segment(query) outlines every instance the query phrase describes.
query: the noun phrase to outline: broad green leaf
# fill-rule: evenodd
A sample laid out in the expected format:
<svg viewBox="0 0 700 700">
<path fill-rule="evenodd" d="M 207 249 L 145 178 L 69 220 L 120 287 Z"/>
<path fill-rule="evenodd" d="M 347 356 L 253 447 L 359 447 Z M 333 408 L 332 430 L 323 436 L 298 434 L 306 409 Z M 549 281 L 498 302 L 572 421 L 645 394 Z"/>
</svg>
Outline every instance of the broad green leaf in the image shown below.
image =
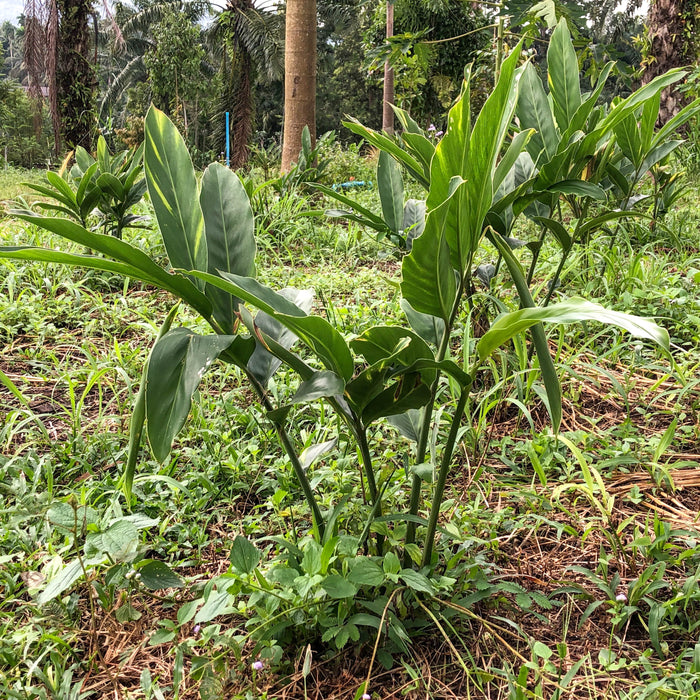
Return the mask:
<svg viewBox="0 0 700 700">
<path fill-rule="evenodd" d="M 663 142 L 683 124 L 700 112 L 700 98 L 698 98 L 683 108 L 662 127 L 655 134 L 651 143 L 651 147 Z"/>
<path fill-rule="evenodd" d="M 493 187 L 494 193 L 497 192 L 507 175 L 512 172 L 515 185 L 515 174 L 514 170 L 516 163 L 526 147 L 530 139 L 535 132 L 531 128 L 520 132 L 514 136 L 504 155 L 501 159 L 496 168 L 493 177 Z"/>
<path fill-rule="evenodd" d="M 565 227 L 558 221 L 553 219 L 542 217 L 533 217 L 533 221 L 534 221 L 547 228 L 555 237 L 564 251 L 570 250 L 572 243 L 571 237 Z"/>
<path fill-rule="evenodd" d="M 342 395 L 345 388 L 345 383 L 341 377 L 334 373 L 329 371 L 320 371 L 314 373 L 311 378 L 303 382 L 295 393 L 290 402 L 292 404 L 307 403 L 317 399 L 331 396 Z"/>
<path fill-rule="evenodd" d="M 679 140 L 665 142 L 654 147 L 647 153 L 645 155 L 644 159 L 639 168 L 639 173 L 644 174 L 682 145 L 685 141 Z"/>
<path fill-rule="evenodd" d="M 247 368 L 261 385 L 266 387 L 270 379 L 282 363 L 281 359 L 274 355 L 258 340 L 254 350 L 247 364 Z M 265 336 L 273 339 L 284 349 L 289 350 L 297 339 L 297 336 L 278 321 L 266 313 L 261 311 L 256 315 L 254 323 L 257 330 Z M 302 290 L 291 288 L 283 288 L 279 293 L 307 313 L 310 312 L 313 300 L 313 290 Z M 250 331 L 256 333 L 255 328 Z"/>
<path fill-rule="evenodd" d="M 127 561 L 133 557 L 138 547 L 139 541 L 138 531 L 134 524 L 124 519 L 119 519 L 101 534 L 102 552 L 107 555 L 114 561 Z"/>
<path fill-rule="evenodd" d="M 294 333 L 308 347 L 312 350 L 328 369 L 335 372 L 347 381 L 352 376 L 354 369 L 353 359 L 347 344 L 339 332 L 324 319 L 317 316 L 310 316 L 283 296 L 264 286 L 252 278 L 225 273 L 220 278 L 203 272 L 192 271 L 192 275 L 231 293 L 268 314 Z"/>
<path fill-rule="evenodd" d="M 331 574 L 323 579 L 321 586 L 332 599 L 340 599 L 354 597 L 357 592 L 357 587 L 347 579 L 337 574 Z"/>
<path fill-rule="evenodd" d="M 406 238 L 406 246 L 409 251 L 412 247 L 413 240 L 418 237 L 424 232 L 426 215 L 426 204 L 424 200 L 408 199 L 403 210 L 403 223 L 402 228 Z"/>
<path fill-rule="evenodd" d="M 435 595 L 435 591 L 429 579 L 425 575 L 411 569 L 402 569 L 398 576 L 410 589 L 430 595 Z"/>
<path fill-rule="evenodd" d="M 261 555 L 257 547 L 246 538 L 238 534 L 234 540 L 232 547 L 230 558 L 232 566 L 238 571 L 242 573 L 251 574 L 255 569 L 260 561 Z"/>
<path fill-rule="evenodd" d="M 129 427 L 129 443 L 127 457 L 123 475 L 123 487 L 128 503 L 130 503 L 134 476 L 141 442 L 146 415 L 146 390 L 148 366 L 152 350 L 143 368 L 138 392 L 130 420 Z M 169 332 L 173 321 L 177 313 L 179 305 L 175 304 L 168 314 L 160 329 L 154 345 L 165 335 Z"/>
<path fill-rule="evenodd" d="M 44 605 L 52 600 L 71 587 L 83 574 L 83 569 L 79 560 L 76 559 L 65 566 L 56 576 L 51 579 L 46 587 L 38 597 L 37 601 L 39 605 Z"/>
<path fill-rule="evenodd" d="M 547 53 L 548 75 L 548 81 L 553 102 L 555 118 L 560 129 L 564 132 L 581 104 L 581 98 L 578 62 L 569 31 L 566 18 L 562 17 L 552 35 Z"/>
<path fill-rule="evenodd" d="M 182 427 L 189 413 L 192 397 L 204 373 L 216 359 L 233 341 L 233 336 L 199 335 L 187 328 L 179 328 L 170 331 L 157 342 L 152 351 L 148 367 L 145 399 L 148 438 L 155 457 L 161 463 L 168 457 L 174 439 Z"/>
<path fill-rule="evenodd" d="M 394 158 L 384 151 L 380 151 L 377 170 L 377 177 L 379 193 L 384 219 L 391 230 L 398 233 L 402 229 L 403 219 L 403 181 L 399 167 Z"/>
<path fill-rule="evenodd" d="M 387 417 L 388 422 L 396 428 L 403 437 L 414 442 L 419 441 L 422 424 L 422 412 L 415 409 L 411 409 L 402 414 L 395 415 L 391 415 Z"/>
<path fill-rule="evenodd" d="M 578 298 L 574 298 L 542 308 L 526 308 L 502 315 L 493 322 L 490 329 L 477 343 L 477 353 L 482 360 L 514 336 L 540 322 L 548 322 L 561 324 L 583 321 L 596 321 L 619 327 L 630 332 L 633 336 L 654 341 L 664 349 L 669 350 L 669 337 L 667 331 L 650 320 L 629 314 L 607 309 L 599 304 Z"/>
<path fill-rule="evenodd" d="M 534 162 L 543 158 L 545 162 L 550 160 L 556 154 L 559 138 L 550 105 L 541 80 L 533 64 L 527 62 L 520 80 L 518 99 L 516 112 L 522 129 L 534 129 L 535 133 L 528 144 L 528 150 Z"/>
<path fill-rule="evenodd" d="M 659 114 L 661 96 L 658 92 L 656 95 L 645 102 L 642 107 L 641 116 L 639 126 L 640 134 L 640 138 L 642 142 L 644 151 L 649 151 L 652 147 L 652 142 L 654 138 L 654 133 L 656 124 Z"/>
<path fill-rule="evenodd" d="M 217 588 L 210 591 L 205 603 L 197 613 L 194 618 L 194 623 L 206 623 L 221 615 L 230 614 L 237 611 L 236 598 L 228 593 L 225 589 L 222 590 Z"/>
<path fill-rule="evenodd" d="M 348 575 L 348 580 L 357 585 L 379 586 L 384 582 L 385 576 L 382 567 L 374 561 L 365 557 L 357 557 L 350 561 L 350 571 Z"/>
<path fill-rule="evenodd" d="M 406 299 L 402 299 L 400 303 L 403 310 L 412 329 L 424 340 L 435 345 L 436 347 L 440 345 L 444 334 L 445 324 L 441 318 L 416 311 L 409 303 Z"/>
<path fill-rule="evenodd" d="M 253 274 L 256 248 L 254 234 L 254 219 L 248 196 L 239 178 L 233 171 L 218 163 L 213 163 L 207 168 L 203 176 L 200 202 L 204 217 L 208 264 L 207 271 L 215 275 L 219 271 L 248 276 Z M 214 317 L 225 333 L 232 333 L 235 321 L 236 301 L 230 294 L 216 287 L 206 286 L 205 293 L 212 302 Z"/>
<path fill-rule="evenodd" d="M 561 142 L 568 144 L 574 133 L 585 128 L 586 124 L 594 109 L 606 84 L 609 75 L 615 63 L 611 61 L 605 65 L 598 78 L 596 86 L 592 93 L 584 101 L 577 110 L 566 129 L 562 130 Z"/>
<path fill-rule="evenodd" d="M 427 214 L 425 232 L 414 240 L 411 253 L 403 258 L 401 290 L 404 297 L 417 312 L 438 317 L 448 324 L 453 308 L 457 292 L 457 286 L 451 261 L 450 250 L 445 237 L 446 219 L 456 194 L 465 183 L 460 183 L 448 198 L 439 207 Z"/>
<path fill-rule="evenodd" d="M 403 413 L 409 410 L 421 408 L 430 402 L 432 395 L 430 387 L 420 379 L 420 375 L 416 374 L 403 377 L 393 385 L 381 392 L 366 405 L 361 415 L 364 424 L 368 425 L 379 418 Z"/>
<path fill-rule="evenodd" d="M 589 197 L 598 201 L 605 201 L 606 197 L 605 192 L 601 187 L 585 180 L 573 179 L 558 182 L 548 187 L 548 191 L 555 192 L 567 195 L 573 195 L 581 197 Z"/>
<path fill-rule="evenodd" d="M 412 155 L 402 148 L 393 140 L 389 137 L 372 129 L 365 127 L 353 118 L 352 120 L 343 122 L 343 125 L 356 134 L 364 138 L 367 142 L 383 151 L 387 152 L 406 168 L 410 175 L 427 190 L 430 186 L 430 181 L 425 174 L 421 162 Z"/>
<path fill-rule="evenodd" d="M 633 164 L 637 170 L 640 166 L 643 158 L 643 145 L 638 122 L 634 114 L 631 114 L 616 125 L 614 131 L 617 142 L 622 152 Z"/>
<path fill-rule="evenodd" d="M 687 73 L 681 69 L 673 69 L 662 75 L 658 76 L 623 100 L 612 107 L 607 116 L 603 119 L 594 132 L 588 135 L 585 139 L 597 142 L 606 133 L 614 128 L 618 123 L 637 110 L 638 106 L 644 103 L 667 87 L 682 79 Z"/>
<path fill-rule="evenodd" d="M 66 202 L 70 202 L 74 207 L 76 204 L 76 195 L 68 183 L 57 174 L 51 171 L 46 171 L 45 176 L 49 182 L 62 196 Z"/>
<path fill-rule="evenodd" d="M 76 223 L 65 219 L 39 216 L 31 212 L 12 210 L 11 215 L 29 222 L 67 239 L 127 264 L 133 272 L 122 273 L 151 283 L 178 296 L 200 313 L 205 319 L 211 315 L 211 304 L 192 282 L 180 275 L 171 274 L 159 266 L 146 254 L 134 246 L 113 236 L 89 231 Z M 79 264 L 78 260 L 86 260 L 85 266 L 97 269 L 111 269 L 106 267 L 100 267 L 93 256 L 72 256 L 76 262 L 70 264 Z M 66 253 L 55 253 L 66 256 L 71 255 Z"/>
<path fill-rule="evenodd" d="M 546 336 L 542 324 L 537 324 L 531 327 L 531 331 L 547 396 L 547 407 L 551 418 L 554 431 L 558 432 L 562 417 L 562 400 L 560 382 L 550 352 Z M 513 254 L 509 245 L 496 233 L 487 235 L 501 255 L 511 275 L 519 297 L 521 305 L 526 308 L 533 308 L 535 304 L 529 289 L 525 275 L 520 264 Z"/>
<path fill-rule="evenodd" d="M 300 457 L 300 461 L 304 469 L 308 469 L 314 462 L 334 448 L 338 441 L 338 437 L 321 443 L 312 445 L 301 452 Z M 329 523 L 327 529 L 333 531 L 329 521 Z"/>
<path fill-rule="evenodd" d="M 173 267 L 189 270 L 207 270 L 208 257 L 203 215 L 199 200 L 199 194 L 193 166 L 184 140 L 177 129 L 164 113 L 151 106 L 145 118 L 145 140 L 144 165 L 148 189 L 166 250 Z"/>
<path fill-rule="evenodd" d="M 119 200 L 123 200 L 125 196 L 125 190 L 120 180 L 110 173 L 103 173 L 97 178 L 96 182 L 97 186 L 105 192 L 110 194 Z"/>
<path fill-rule="evenodd" d="M 426 202 L 426 206 L 429 213 L 439 207 L 454 194 L 453 189 L 452 178 L 456 176 L 465 179 L 469 154 L 471 127 L 470 96 L 470 73 L 467 69 L 462 87 L 460 98 L 448 113 L 448 122 L 446 135 L 437 145 L 431 166 L 430 188 Z"/>
</svg>

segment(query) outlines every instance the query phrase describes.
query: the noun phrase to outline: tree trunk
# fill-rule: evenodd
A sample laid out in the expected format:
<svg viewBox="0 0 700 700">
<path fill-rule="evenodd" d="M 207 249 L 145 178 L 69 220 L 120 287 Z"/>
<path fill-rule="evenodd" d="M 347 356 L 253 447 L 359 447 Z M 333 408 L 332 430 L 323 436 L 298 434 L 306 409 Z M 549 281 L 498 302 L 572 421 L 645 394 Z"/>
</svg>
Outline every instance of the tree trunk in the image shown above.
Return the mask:
<svg viewBox="0 0 700 700">
<path fill-rule="evenodd" d="M 394 70 L 387 59 L 384 66 L 383 105 L 383 131 L 389 134 L 394 134 L 394 112 L 392 108 L 394 101 Z M 394 5 L 392 0 L 388 0 L 386 7 L 387 18 L 386 19 L 386 37 L 388 38 L 394 35 Z"/>
<path fill-rule="evenodd" d="M 59 16 L 59 33 L 57 45 L 56 76 L 56 91 L 61 124 L 61 133 L 65 144 L 72 148 L 79 145 L 91 151 L 96 129 L 96 107 L 95 92 L 97 84 L 94 68 L 90 60 L 91 38 L 89 28 L 89 20 L 92 9 L 92 0 L 56 0 Z"/>
<path fill-rule="evenodd" d="M 286 10 L 285 49 L 285 79 L 284 124 L 282 162 L 282 171 L 287 172 L 298 157 L 301 147 L 301 139 L 304 126 L 308 126 L 313 144 L 316 135 L 315 118 L 316 74 L 316 31 L 317 27 L 316 8 L 316 0 L 288 0 Z"/>
<path fill-rule="evenodd" d="M 689 43 L 695 27 L 687 24 L 695 25 L 695 3 L 685 0 L 653 0 L 649 10 L 648 20 L 650 48 L 645 61 L 645 71 L 642 82 L 646 84 L 656 77 L 665 73 L 673 68 L 684 66 L 694 60 L 693 51 Z M 662 91 L 659 121 L 663 124 L 676 114 L 682 106 L 680 96 L 674 85 Z"/>
</svg>

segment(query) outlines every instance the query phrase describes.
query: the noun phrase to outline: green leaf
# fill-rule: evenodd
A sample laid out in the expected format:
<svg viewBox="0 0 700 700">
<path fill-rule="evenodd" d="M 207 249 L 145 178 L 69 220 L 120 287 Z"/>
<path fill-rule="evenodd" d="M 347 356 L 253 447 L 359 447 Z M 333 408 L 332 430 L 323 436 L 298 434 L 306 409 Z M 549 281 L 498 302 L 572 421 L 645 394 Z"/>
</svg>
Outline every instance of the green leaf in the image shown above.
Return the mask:
<svg viewBox="0 0 700 700">
<path fill-rule="evenodd" d="M 420 236 L 424 232 L 426 215 L 426 204 L 424 200 L 408 199 L 405 204 L 403 212 L 403 223 L 402 227 L 406 238 L 406 247 L 410 250 L 414 239 Z"/>
<path fill-rule="evenodd" d="M 422 426 L 422 412 L 415 409 L 411 409 L 402 414 L 395 415 L 391 415 L 387 417 L 388 422 L 396 428 L 402 436 L 414 442 L 418 442 L 420 438 L 420 434 Z"/>
<path fill-rule="evenodd" d="M 246 538 L 238 534 L 234 540 L 232 547 L 230 558 L 231 563 L 234 568 L 241 573 L 250 574 L 255 570 L 260 560 L 261 556 L 260 552 L 257 547 Z"/>
<path fill-rule="evenodd" d="M 544 217 L 533 217 L 533 221 L 534 221 L 547 228 L 555 237 L 564 251 L 570 250 L 572 243 L 571 237 L 565 227 L 559 221 Z"/>
<path fill-rule="evenodd" d="M 149 362 L 146 389 L 146 415 L 148 436 L 155 458 L 162 463 L 168 456 L 174 439 L 182 427 L 189 413 L 192 397 L 204 373 L 214 361 L 233 342 L 234 336 L 199 335 L 187 328 L 179 328 L 170 331 L 155 344 Z"/>
<path fill-rule="evenodd" d="M 477 343 L 477 353 L 482 360 L 515 335 L 540 322 L 567 323 L 582 321 L 596 321 L 622 328 L 636 337 L 651 340 L 666 350 L 670 349 L 668 332 L 649 319 L 607 309 L 599 304 L 578 298 L 574 298 L 543 308 L 526 308 L 504 314 L 493 322 L 490 329 Z"/>
<path fill-rule="evenodd" d="M 264 388 L 282 363 L 281 359 L 271 353 L 257 338 L 255 348 L 247 364 L 247 369 Z M 297 340 L 297 336 L 278 321 L 268 314 L 261 311 L 256 315 L 251 332 L 255 332 L 255 329 L 269 339 L 273 340 L 284 349 L 289 350 Z M 278 293 L 307 313 L 311 310 L 313 299 L 313 290 L 302 290 L 291 288 L 284 288 Z M 245 313 L 241 316 L 245 320 Z"/>
<path fill-rule="evenodd" d="M 391 230 L 397 233 L 402 229 L 403 219 L 403 181 L 399 167 L 394 158 L 384 151 L 380 151 L 377 170 L 377 177 L 379 193 L 384 219 Z"/>
<path fill-rule="evenodd" d="M 424 575 L 411 569 L 404 569 L 399 573 L 399 577 L 412 590 L 424 593 L 431 595 L 435 595 L 435 591 L 429 579 Z"/>
<path fill-rule="evenodd" d="M 65 566 L 56 576 L 51 579 L 46 587 L 38 597 L 37 601 L 39 605 L 44 605 L 60 595 L 72 586 L 83 574 L 83 569 L 79 560 L 74 560 Z"/>
<path fill-rule="evenodd" d="M 127 457 L 123 475 L 123 487 L 128 503 L 130 503 L 134 476 L 141 442 L 146 415 L 146 390 L 148 366 L 152 350 L 143 368 L 138 392 L 130 420 L 129 427 L 129 443 Z M 168 332 L 177 313 L 179 304 L 175 304 L 168 314 L 160 329 L 154 345 Z"/>
<path fill-rule="evenodd" d="M 403 310 L 412 329 L 424 340 L 437 346 L 441 343 L 445 327 L 444 321 L 438 317 L 418 312 L 412 307 L 406 299 L 402 299 L 400 303 Z"/>
<path fill-rule="evenodd" d="M 318 444 L 312 445 L 301 452 L 300 457 L 300 461 L 304 469 L 306 469 L 322 456 L 334 448 L 338 441 L 337 437 L 332 439 Z"/>
<path fill-rule="evenodd" d="M 410 175 L 427 190 L 430 186 L 430 181 L 425 174 L 421 162 L 408 152 L 400 147 L 396 142 L 389 137 L 372 129 L 365 127 L 353 118 L 352 120 L 343 122 L 344 126 L 354 133 L 360 136 L 372 145 L 383 151 L 387 152 L 406 168 Z"/>
<path fill-rule="evenodd" d="M 134 555 L 138 547 L 139 539 L 138 530 L 132 523 L 125 519 L 119 519 L 110 526 L 107 530 L 102 533 L 102 552 L 106 554 L 114 561 L 127 561 Z"/>
<path fill-rule="evenodd" d="M 605 192 L 601 187 L 585 180 L 573 179 L 558 182 L 548 187 L 548 191 L 555 192 L 567 195 L 573 195 L 581 197 L 588 197 L 600 201 L 605 201 L 606 197 Z"/>
<path fill-rule="evenodd" d="M 141 576 L 140 581 L 144 586 L 150 590 L 160 590 L 170 588 L 179 588 L 183 587 L 184 583 L 183 579 L 164 563 L 156 560 L 150 560 L 143 564 L 140 562 L 137 569 Z"/>
<path fill-rule="evenodd" d="M 337 574 L 328 575 L 321 583 L 321 586 L 332 599 L 340 599 L 354 597 L 357 592 L 357 587 L 347 579 Z"/>
<path fill-rule="evenodd" d="M 61 218 L 43 217 L 27 211 L 11 210 L 12 215 L 36 225 L 73 242 L 104 254 L 129 266 L 128 271 L 121 273 L 141 280 L 147 281 L 180 297 L 207 319 L 211 313 L 211 303 L 189 280 L 179 275 L 171 274 L 159 266 L 146 254 L 134 246 L 113 236 L 91 232 L 74 222 Z M 115 265 L 111 261 L 97 262 L 93 256 L 80 255 L 56 252 L 56 262 L 73 261 L 67 264 L 80 265 L 84 260 L 84 266 L 99 269 L 110 269 L 106 265 Z M 24 248 L 23 250 L 41 251 L 46 249 L 36 248 Z M 47 256 L 43 258 L 34 257 L 29 259 L 50 260 Z M 20 248 L 3 248 L 8 252 Z"/>
<path fill-rule="evenodd" d="M 311 378 L 302 383 L 290 401 L 291 404 L 307 403 L 320 398 L 335 396 L 342 396 L 345 388 L 345 383 L 341 377 L 334 373 L 329 371 L 318 371 L 313 374 Z"/>
<path fill-rule="evenodd" d="M 631 114 L 616 125 L 614 131 L 617 142 L 622 152 L 632 163 L 636 169 L 639 169 L 643 156 L 643 145 L 638 122 L 634 114 Z"/>
<path fill-rule="evenodd" d="M 562 405 L 561 388 L 544 330 L 541 324 L 533 325 L 531 331 L 547 396 L 547 407 L 551 418 L 554 431 L 558 432 L 562 417 Z M 534 307 L 535 303 L 529 290 L 525 275 L 520 264 L 513 254 L 509 246 L 499 235 L 495 234 L 488 234 L 490 239 L 501 255 L 511 275 L 520 300 L 521 306 L 528 308 Z"/>
<path fill-rule="evenodd" d="M 460 183 L 447 200 L 428 214 L 424 233 L 414 240 L 411 253 L 403 258 L 401 290 L 404 298 L 418 312 L 438 317 L 448 324 L 452 312 L 457 292 L 457 287 L 445 234 L 446 219 L 452 202 L 464 183 Z"/>
<path fill-rule="evenodd" d="M 148 189 L 166 250 L 173 267 L 189 270 L 207 270 L 208 257 L 203 215 L 193 166 L 183 138 L 164 113 L 151 106 L 145 118 L 145 140 L 144 165 Z"/>
<path fill-rule="evenodd" d="M 215 275 L 219 271 L 248 276 L 253 274 L 256 249 L 254 234 L 254 219 L 248 196 L 240 179 L 233 171 L 215 162 L 206 169 L 202 181 L 200 200 L 204 218 L 208 264 L 207 271 Z M 236 301 L 230 294 L 210 285 L 205 288 L 206 296 L 211 299 L 214 311 L 214 317 L 226 333 L 232 333 L 235 321 Z"/>
<path fill-rule="evenodd" d="M 351 582 L 359 586 L 365 585 L 372 586 L 379 586 L 384 582 L 385 576 L 381 566 L 371 559 L 364 557 L 356 557 L 350 564 L 351 568 L 348 577 Z"/>
<path fill-rule="evenodd" d="M 227 291 L 265 312 L 297 335 L 300 340 L 311 349 L 326 366 L 347 381 L 352 376 L 354 369 L 353 359 L 347 344 L 339 332 L 324 319 L 317 316 L 308 316 L 297 306 L 283 296 L 264 286 L 252 278 L 225 273 L 220 278 L 209 274 L 193 271 L 193 275 Z"/>
<path fill-rule="evenodd" d="M 581 104 L 581 98 L 578 62 L 568 27 L 566 18 L 562 17 L 552 35 L 547 53 L 548 79 L 551 94 L 553 101 L 555 118 L 560 129 L 564 131 Z"/>
<path fill-rule="evenodd" d="M 546 163 L 556 154 L 559 138 L 550 105 L 541 80 L 533 64 L 527 63 L 521 75 L 516 113 L 522 129 L 534 129 L 535 133 L 531 138 L 528 144 L 528 151 L 536 163 L 542 157 Z"/>
</svg>

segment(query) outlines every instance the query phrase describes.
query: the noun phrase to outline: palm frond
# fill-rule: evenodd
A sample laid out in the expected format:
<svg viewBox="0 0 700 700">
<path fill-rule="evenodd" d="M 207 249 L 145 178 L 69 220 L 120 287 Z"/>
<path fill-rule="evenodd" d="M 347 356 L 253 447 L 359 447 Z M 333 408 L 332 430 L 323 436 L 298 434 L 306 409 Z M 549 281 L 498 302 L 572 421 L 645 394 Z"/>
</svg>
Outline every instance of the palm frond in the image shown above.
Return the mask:
<svg viewBox="0 0 700 700">
<path fill-rule="evenodd" d="M 143 59 L 143 55 L 138 55 L 129 61 L 107 89 L 100 105 L 100 119 L 105 116 L 109 107 L 113 106 L 118 102 L 125 90 L 133 86 L 138 82 L 146 79 L 147 73 Z"/>
</svg>

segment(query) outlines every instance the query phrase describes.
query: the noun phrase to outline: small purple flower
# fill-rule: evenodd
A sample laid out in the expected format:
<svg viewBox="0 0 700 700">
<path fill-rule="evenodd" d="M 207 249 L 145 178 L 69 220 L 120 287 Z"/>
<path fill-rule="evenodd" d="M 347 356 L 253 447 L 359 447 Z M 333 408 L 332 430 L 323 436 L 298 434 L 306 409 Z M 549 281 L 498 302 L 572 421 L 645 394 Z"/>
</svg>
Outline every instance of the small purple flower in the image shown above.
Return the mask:
<svg viewBox="0 0 700 700">
<path fill-rule="evenodd" d="M 428 127 L 427 131 L 435 131 L 436 129 L 435 125 L 431 123 Z"/>
<path fill-rule="evenodd" d="M 362 696 L 362 700 L 371 700 L 371 695 L 368 693 L 364 693 Z"/>
<path fill-rule="evenodd" d="M 442 129 L 435 134 L 436 137 L 440 137 L 441 136 L 445 133 L 444 132 Z"/>
<path fill-rule="evenodd" d="M 193 631 L 194 635 L 198 635 L 201 629 L 201 625 L 200 624 L 196 624 L 193 629 Z"/>
<path fill-rule="evenodd" d="M 618 595 L 617 593 L 615 600 L 618 602 L 627 602 L 627 596 L 623 593 L 619 593 Z"/>
<path fill-rule="evenodd" d="M 259 671 L 263 670 L 264 666 L 264 662 L 260 660 L 256 660 L 252 665 L 253 670 L 258 671 Z"/>
</svg>

